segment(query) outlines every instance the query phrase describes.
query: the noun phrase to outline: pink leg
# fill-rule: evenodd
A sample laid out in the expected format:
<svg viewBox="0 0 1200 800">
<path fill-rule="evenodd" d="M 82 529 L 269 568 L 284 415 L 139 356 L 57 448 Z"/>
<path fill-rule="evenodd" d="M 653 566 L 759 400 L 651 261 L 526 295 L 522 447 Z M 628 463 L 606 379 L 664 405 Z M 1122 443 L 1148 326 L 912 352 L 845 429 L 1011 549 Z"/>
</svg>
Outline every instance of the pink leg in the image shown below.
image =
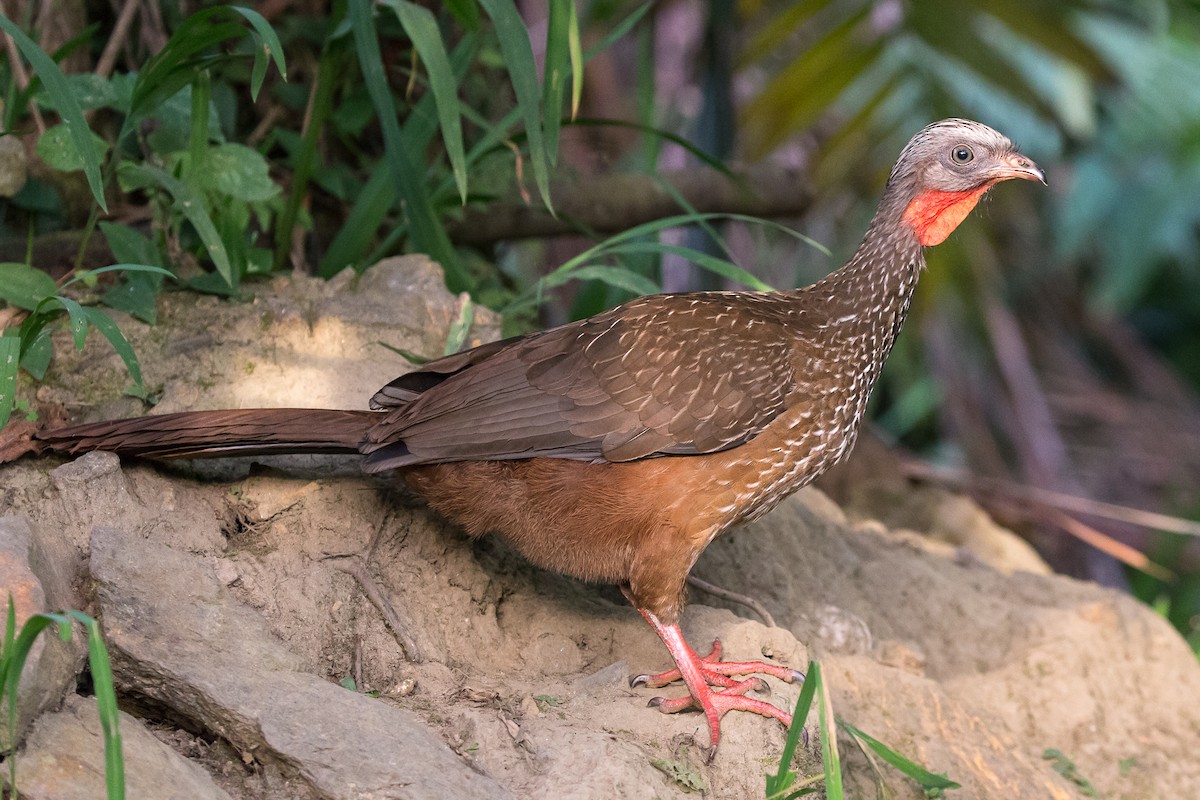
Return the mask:
<svg viewBox="0 0 1200 800">
<path fill-rule="evenodd" d="M 640 675 L 631 679 L 631 686 L 643 684 L 656 688 L 682 678 L 691 696 L 677 699 L 654 698 L 650 703 L 664 713 L 674 713 L 691 708 L 699 708 L 707 718 L 711 744 L 710 759 L 714 756 L 720 739 L 720 719 L 730 710 L 748 711 L 777 719 L 786 727 L 791 725 L 791 715 L 771 704 L 745 696 L 746 692 L 765 687 L 765 683 L 758 677 L 736 680 L 730 676 L 757 673 L 771 674 L 787 682 L 803 680 L 803 674 L 797 671 L 761 662 L 720 662 L 720 642 L 715 643 L 712 653 L 702 659 L 687 643 L 678 625 L 665 625 L 649 610 L 638 608 L 640 612 L 664 642 L 678 668 L 654 676 Z M 713 685 L 724 688 L 714 690 Z"/>
</svg>

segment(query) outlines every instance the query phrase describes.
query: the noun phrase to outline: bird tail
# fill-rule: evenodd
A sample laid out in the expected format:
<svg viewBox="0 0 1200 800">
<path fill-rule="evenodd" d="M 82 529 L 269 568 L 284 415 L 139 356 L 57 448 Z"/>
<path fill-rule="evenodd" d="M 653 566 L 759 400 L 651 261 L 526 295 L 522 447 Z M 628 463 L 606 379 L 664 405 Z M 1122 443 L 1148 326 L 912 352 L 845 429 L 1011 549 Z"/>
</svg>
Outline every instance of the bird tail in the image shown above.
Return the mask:
<svg viewBox="0 0 1200 800">
<path fill-rule="evenodd" d="M 122 455 L 155 459 L 210 458 L 244 455 L 319 453 L 357 453 L 367 430 L 379 420 L 381 412 L 319 409 L 246 409 L 187 412 L 105 421 L 43 431 L 34 434 L 31 449 L 37 452 L 71 454 L 102 450 Z"/>
</svg>

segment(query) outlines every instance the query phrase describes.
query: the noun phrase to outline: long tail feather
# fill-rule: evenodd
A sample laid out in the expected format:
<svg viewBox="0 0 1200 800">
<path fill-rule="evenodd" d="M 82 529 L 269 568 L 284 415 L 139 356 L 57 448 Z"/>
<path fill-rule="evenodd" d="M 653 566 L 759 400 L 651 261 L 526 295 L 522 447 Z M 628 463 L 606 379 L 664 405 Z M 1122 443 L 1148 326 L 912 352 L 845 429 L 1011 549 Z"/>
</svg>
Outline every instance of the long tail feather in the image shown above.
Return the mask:
<svg viewBox="0 0 1200 800">
<path fill-rule="evenodd" d="M 207 458 L 242 455 L 313 453 L 356 453 L 367 430 L 379 420 L 381 412 L 318 409 L 245 409 L 189 412 L 98 422 L 39 432 L 35 436 L 35 450 L 71 454 L 103 450 L 123 455 L 156 459 Z"/>
</svg>

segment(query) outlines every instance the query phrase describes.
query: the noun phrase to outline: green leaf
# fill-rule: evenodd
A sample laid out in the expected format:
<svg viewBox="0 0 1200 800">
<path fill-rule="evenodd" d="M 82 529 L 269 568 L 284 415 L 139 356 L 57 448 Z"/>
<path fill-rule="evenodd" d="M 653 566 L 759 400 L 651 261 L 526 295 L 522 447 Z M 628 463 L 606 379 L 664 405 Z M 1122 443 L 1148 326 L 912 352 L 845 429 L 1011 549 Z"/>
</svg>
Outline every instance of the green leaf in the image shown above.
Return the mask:
<svg viewBox="0 0 1200 800">
<path fill-rule="evenodd" d="M 606 50 L 631 30 L 645 17 L 655 4 L 653 0 L 649 0 L 636 9 L 610 31 L 598 42 L 583 55 L 584 64 Z"/>
<path fill-rule="evenodd" d="M 48 166 L 62 172 L 80 171 L 86 168 L 86 159 L 77 148 L 76 138 L 66 125 L 61 124 L 48 129 L 39 137 L 36 146 L 37 153 Z M 88 141 L 92 149 L 92 156 L 97 160 L 102 160 L 108 152 L 108 142 L 89 130 Z"/>
<path fill-rule="evenodd" d="M 102 302 L 108 307 L 128 313 L 150 325 L 157 322 L 157 308 L 158 286 L 146 275 L 131 275 L 120 283 L 107 289 L 101 297 Z"/>
<path fill-rule="evenodd" d="M 567 76 L 570 70 L 569 31 L 574 10 L 574 0 L 550 0 L 544 57 L 543 84 L 544 125 L 548 163 L 552 166 L 557 164 L 559 131 Z"/>
<path fill-rule="evenodd" d="M 435 18 L 429 10 L 405 0 L 384 0 L 384 4 L 390 7 L 396 14 L 425 65 L 436 104 L 443 139 L 461 199 L 465 205 L 467 197 L 467 175 L 457 82 Z"/>
<path fill-rule="evenodd" d="M 20 357 L 20 339 L 15 335 L 6 334 L 0 336 L 0 430 L 6 425 L 10 416 L 15 403 L 15 389 Z M 15 737 L 10 737 L 9 741 L 15 741 Z M 15 707 L 16 703 L 14 702 L 9 705 Z"/>
<path fill-rule="evenodd" d="M 527 29 L 512 0 L 478 0 L 493 22 L 524 124 L 530 152 L 530 159 L 536 183 L 547 209 L 554 213 L 549 190 L 549 174 L 550 154 L 543 131 L 541 107 L 537 83 L 537 73 Z"/>
<path fill-rule="evenodd" d="M 161 256 L 157 247 L 152 240 L 130 227 L 112 222 L 100 221 L 98 225 L 115 259 L 126 264 L 163 266 Z"/>
<path fill-rule="evenodd" d="M 138 359 L 130 344 L 110 317 L 98 308 L 89 307 L 81 309 L 86 318 L 110 343 L 121 358 L 138 388 L 142 388 L 142 376 Z"/>
<path fill-rule="evenodd" d="M 961 788 L 960 785 L 943 775 L 935 774 L 916 764 L 854 726 L 839 718 L 837 721 L 843 730 L 864 744 L 883 759 L 926 789 L 944 790 Z"/>
<path fill-rule="evenodd" d="M 249 202 L 263 202 L 281 194 L 281 187 L 270 178 L 268 161 L 257 151 L 244 145 L 233 143 L 228 143 L 210 148 L 206 153 L 203 184 L 223 194 Z"/>
<path fill-rule="evenodd" d="M 46 326 L 41 326 L 31 340 L 25 344 L 20 360 L 20 366 L 37 380 L 41 381 L 51 361 L 53 353 L 53 348 L 50 328 Z"/>
<path fill-rule="evenodd" d="M 468 336 L 474 321 L 475 313 L 475 305 L 472 301 L 469 294 L 464 292 L 460 296 L 460 308 L 459 315 L 451 325 L 449 330 L 446 344 L 444 350 L 444 355 L 451 355 L 460 351 Z"/>
<path fill-rule="evenodd" d="M 85 626 L 88 634 L 88 645 L 89 663 L 105 747 L 106 781 L 108 800 L 123 800 L 125 794 L 124 761 L 122 750 L 122 742 L 119 730 L 119 715 L 110 660 L 103 640 L 98 622 L 90 616 L 78 611 L 68 611 L 64 614 L 74 618 Z"/>
<path fill-rule="evenodd" d="M 282 45 L 271 25 L 257 12 L 245 7 L 232 5 L 226 6 L 230 11 L 242 15 L 251 25 L 255 32 L 257 48 L 255 54 L 251 88 L 252 99 L 256 100 L 264 79 L 269 59 L 273 59 L 283 80 L 287 81 L 287 72 Z"/>
<path fill-rule="evenodd" d="M 93 73 L 65 75 L 67 83 L 80 106 L 84 110 L 106 107 L 117 107 L 119 100 L 117 92 L 110 80 Z M 56 99 L 44 91 L 38 93 L 38 101 L 40 105 L 58 112 Z"/>
<path fill-rule="evenodd" d="M 462 26 L 469 31 L 477 31 L 479 27 L 479 11 L 475 0 L 445 0 L 445 5 Z"/>
<path fill-rule="evenodd" d="M 164 277 L 175 277 L 169 271 L 157 266 L 142 264 L 121 263 L 95 269 L 78 271 L 72 279 L 63 284 L 62 289 L 80 281 L 88 281 L 98 275 L 110 272 L 119 271 L 135 273 L 146 273 Z"/>
<path fill-rule="evenodd" d="M 543 288 L 549 288 L 561 285 L 574 280 L 598 280 L 612 286 L 629 291 L 637 295 L 652 294 L 657 292 L 661 289 L 652 281 L 644 276 L 622 267 L 603 265 L 588 265 L 574 268 L 568 271 L 553 273 L 544 279 Z"/>
<path fill-rule="evenodd" d="M 237 286 L 237 278 L 234 274 L 227 250 L 218 233 L 200 197 L 185 184 L 160 168 L 144 164 L 125 162 L 119 167 L 122 177 L 142 185 L 157 185 L 167 192 L 175 201 L 174 206 L 195 228 L 219 274 L 231 288 Z"/>
<path fill-rule="evenodd" d="M 382 167 L 373 171 L 367 182 L 358 193 L 344 223 L 335 236 L 319 263 L 318 272 L 323 277 L 331 277 L 346 267 L 358 263 L 371 245 L 377 231 L 385 218 L 395 199 L 396 185 L 388 170 Z"/>
<path fill-rule="evenodd" d="M 88 326 L 88 318 L 84 311 L 83 306 L 73 299 L 61 296 L 55 296 L 43 302 L 35 313 L 39 313 L 45 308 L 53 308 L 55 304 L 67 311 L 70 321 L 70 327 L 76 349 L 81 351 L 85 345 Z"/>
<path fill-rule="evenodd" d="M 236 17 L 253 21 L 243 8 L 234 13 L 230 5 L 197 12 L 187 17 L 174 32 L 163 49 L 145 63 L 140 71 L 131 96 L 129 113 L 122 126 L 120 140 L 136 128 L 143 118 L 152 113 L 164 102 L 192 82 L 197 71 L 225 58 L 206 55 L 211 48 L 227 39 L 239 39 L 251 33 L 238 21 L 221 21 Z"/>
<path fill-rule="evenodd" d="M 66 79 L 56 63 L 16 25 L 0 12 L 0 28 L 10 35 L 20 51 L 31 64 L 49 95 L 55 104 L 83 161 L 83 170 L 96 203 L 107 213 L 107 209 L 100 170 L 100 161 L 92 147 L 91 132 L 84 119 L 79 103 Z"/>
<path fill-rule="evenodd" d="M 30 311 L 35 310 L 42 301 L 55 295 L 58 290 L 56 283 L 47 273 L 28 265 L 10 262 L 0 264 L 0 299 L 13 306 Z"/>
<path fill-rule="evenodd" d="M 771 291 L 772 287 L 747 271 L 728 261 L 689 247 L 669 244 L 654 241 L 626 243 L 606 250 L 607 255 L 638 254 L 673 254 L 688 260 L 704 269 L 758 291 Z"/>
<path fill-rule="evenodd" d="M 568 24 L 568 49 L 572 78 L 571 105 L 571 118 L 573 119 L 577 116 L 581 100 L 583 84 L 584 57 L 582 51 L 581 37 L 577 9 L 573 0 L 571 0 L 569 7 L 570 11 L 570 16 Z"/>
<path fill-rule="evenodd" d="M 816 673 L 815 680 L 818 685 L 818 717 L 821 736 L 822 752 L 822 762 L 825 773 L 825 792 L 828 800 L 841 800 L 843 796 L 843 785 L 837 741 L 836 723 L 828 686 L 821 675 L 818 664 L 813 664 Z M 807 678 L 815 679 L 811 672 Z"/>
<path fill-rule="evenodd" d="M 766 794 L 768 798 L 782 797 L 794 785 L 797 775 L 790 767 L 799 744 L 820 679 L 820 667 L 816 661 L 809 661 L 807 672 L 793 714 L 792 724 L 789 729 L 781 755 L 778 774 L 766 776 Z"/>
</svg>

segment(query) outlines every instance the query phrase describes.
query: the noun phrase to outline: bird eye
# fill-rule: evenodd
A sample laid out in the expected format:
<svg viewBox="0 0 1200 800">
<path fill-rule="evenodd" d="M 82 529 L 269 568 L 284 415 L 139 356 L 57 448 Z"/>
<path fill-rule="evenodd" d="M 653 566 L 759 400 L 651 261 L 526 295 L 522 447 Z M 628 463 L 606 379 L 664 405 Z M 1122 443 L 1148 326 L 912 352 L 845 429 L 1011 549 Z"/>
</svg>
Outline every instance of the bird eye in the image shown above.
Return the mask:
<svg viewBox="0 0 1200 800">
<path fill-rule="evenodd" d="M 974 156 L 973 152 L 970 147 L 963 145 L 958 145 L 952 149 L 951 154 L 952 160 L 958 164 L 966 164 L 973 160 Z"/>
</svg>

